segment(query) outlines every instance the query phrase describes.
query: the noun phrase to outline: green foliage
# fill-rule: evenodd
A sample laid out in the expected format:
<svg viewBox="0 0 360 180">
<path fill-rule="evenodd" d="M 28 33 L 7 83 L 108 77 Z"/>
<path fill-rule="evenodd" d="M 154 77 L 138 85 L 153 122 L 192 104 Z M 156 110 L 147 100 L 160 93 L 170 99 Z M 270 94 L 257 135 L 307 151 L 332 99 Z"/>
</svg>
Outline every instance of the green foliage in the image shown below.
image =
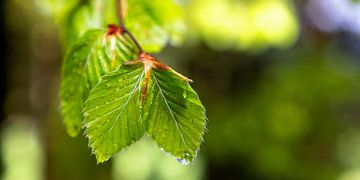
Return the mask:
<svg viewBox="0 0 360 180">
<path fill-rule="evenodd" d="M 182 35 L 185 30 L 185 24 L 183 18 L 183 13 L 180 5 L 172 0 L 127 0 L 127 6 L 132 8 L 127 10 L 127 12 L 124 17 L 125 18 L 125 22 L 128 28 L 134 35 L 139 41 L 147 52 L 155 52 L 160 51 L 165 44 L 169 41 L 173 44 L 177 44 L 181 43 Z"/>
<path fill-rule="evenodd" d="M 181 164 L 187 164 L 193 161 L 201 143 L 206 121 L 205 110 L 196 93 L 189 85 L 190 80 L 143 51 L 142 43 L 146 51 L 159 51 L 169 41 L 169 37 L 179 37 L 181 27 L 181 11 L 176 3 L 170 0 L 157 0 L 153 1 L 135 0 L 123 1 L 119 10 L 126 19 L 129 28 L 125 28 L 120 19 L 120 26 L 108 25 L 107 31 L 101 30 L 92 30 L 87 32 L 71 46 L 64 60 L 61 88 L 61 101 L 62 113 L 67 131 L 70 136 L 77 136 L 81 131 L 81 127 L 85 127 L 85 133 L 89 140 L 89 144 L 99 163 L 106 161 L 113 155 L 141 138 L 146 133 L 165 151 L 175 156 Z M 80 1 L 63 19 L 70 39 L 75 37 L 85 28 L 102 26 L 115 20 L 115 9 L 115 1 L 97 1 Z M 131 10 L 127 10 L 126 6 L 132 6 Z M 134 38 L 139 36 L 139 42 Z M 134 32 L 135 37 L 130 32 Z"/>
<path fill-rule="evenodd" d="M 196 93 L 189 85 L 190 80 L 175 71 L 166 65 L 161 63 L 151 56 L 141 51 L 136 45 L 136 41 L 121 27 L 110 25 L 107 31 L 101 30 L 90 30 L 72 45 L 64 61 L 61 88 L 61 101 L 62 113 L 67 131 L 70 136 L 77 136 L 84 125 L 85 131 L 98 162 L 103 162 L 119 151 L 127 147 L 143 136 L 145 132 L 165 151 L 174 155 L 182 165 L 193 161 L 201 143 L 205 125 L 205 109 L 202 105 Z M 145 23 L 157 22 L 156 25 L 167 25 L 163 18 L 149 9 L 142 9 L 141 11 L 147 10 L 153 20 L 147 18 L 143 19 Z M 128 66 L 121 66 L 125 61 Z"/>
<path fill-rule="evenodd" d="M 143 77 L 143 68 L 132 68 L 124 67 L 117 70 L 104 76 L 100 83 L 92 90 L 88 99 L 85 104 L 84 112 L 85 118 L 86 134 L 89 139 L 89 142 L 99 163 L 108 159 L 115 153 L 131 144 L 142 137 L 145 131 L 145 124 L 140 115 L 139 101 L 140 95 L 140 82 Z"/>
<path fill-rule="evenodd" d="M 90 89 L 96 85 L 102 75 L 119 67 L 125 61 L 134 58 L 134 50 L 128 47 L 132 47 L 126 42 L 126 37 L 120 34 L 110 35 L 103 30 L 91 30 L 86 33 L 70 47 L 64 61 L 61 88 L 61 101 L 62 113 L 67 131 L 70 136 L 77 136 L 81 130 L 82 118 L 81 112 L 83 106 L 83 102 L 88 96 Z"/>
<path fill-rule="evenodd" d="M 127 0 L 124 4 L 124 16 L 127 27 L 139 41 L 147 52 L 158 52 L 169 42 L 175 45 L 181 43 L 183 34 L 185 30 L 185 26 L 182 9 L 180 5 L 172 0 L 154 0 L 150 1 L 146 0 Z M 55 1 L 47 0 L 35 0 L 45 5 L 53 14 L 61 28 L 63 37 L 66 44 L 74 42 L 78 37 L 89 29 L 97 28 L 101 28 L 107 25 L 117 22 L 115 0 L 80 0 L 76 1 L 62 0 Z"/>
<path fill-rule="evenodd" d="M 144 107 L 145 116 L 144 117 L 145 121 L 148 122 L 147 129 L 148 135 L 162 148 L 167 152 L 169 152 L 179 158 L 179 162 L 185 164 L 192 161 L 195 156 L 200 145 L 205 124 L 205 109 L 202 105 L 195 91 L 190 86 L 187 81 L 185 81 L 171 70 L 160 70 L 154 69 L 150 79 L 149 88 L 149 95 Z"/>
<path fill-rule="evenodd" d="M 188 80 L 171 69 L 156 65 L 159 62 L 146 59 L 140 59 L 143 61 L 133 61 L 115 71 L 105 75 L 99 83 L 90 93 L 89 97 L 85 103 L 84 111 L 86 131 L 91 146 L 98 162 L 103 162 L 122 149 L 128 146 L 142 137 L 145 132 L 165 151 L 170 153 L 176 157 L 180 163 L 185 164 L 192 162 L 201 143 L 205 124 L 205 110 L 200 101 L 196 93 L 188 84 Z"/>
</svg>

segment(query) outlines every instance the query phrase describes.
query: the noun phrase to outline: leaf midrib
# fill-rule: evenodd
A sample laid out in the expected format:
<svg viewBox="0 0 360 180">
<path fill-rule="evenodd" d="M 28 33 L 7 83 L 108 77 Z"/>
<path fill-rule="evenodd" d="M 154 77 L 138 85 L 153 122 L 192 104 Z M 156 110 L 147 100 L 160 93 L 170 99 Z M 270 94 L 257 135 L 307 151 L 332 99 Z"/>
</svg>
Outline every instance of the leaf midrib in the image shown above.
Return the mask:
<svg viewBox="0 0 360 180">
<path fill-rule="evenodd" d="M 133 90 L 128 94 L 130 94 L 125 103 L 121 106 L 120 107 L 121 110 L 120 111 L 116 118 L 113 122 L 112 126 L 111 127 L 107 132 L 105 136 L 108 137 L 109 137 L 109 135 L 112 131 L 115 126 L 115 125 L 118 121 L 119 118 L 122 113 L 123 110 L 129 102 L 129 101 L 134 93 L 136 89 L 136 88 L 139 84 L 141 79 L 142 79 L 144 72 L 144 70 L 139 77 L 139 78 L 134 86 Z M 97 146 L 100 147 L 101 147 L 105 144 L 106 140 L 106 139 L 99 145 Z M 116 107 L 114 110 L 111 111 L 106 114 L 105 116 L 109 114 L 110 114 L 115 111 L 115 109 L 117 109 Z M 91 122 L 93 122 L 100 119 L 101 118 L 97 119 L 93 121 Z"/>
<path fill-rule="evenodd" d="M 159 91 L 171 115 L 179 133 L 182 140 L 184 144 L 188 151 L 189 150 L 190 152 L 190 149 L 183 136 L 183 134 L 180 128 L 176 118 L 175 119 L 175 114 L 174 116 L 173 112 L 170 107 L 166 98 L 163 93 L 162 88 L 161 88 L 157 79 L 155 75 L 152 75 L 155 81 L 156 86 L 159 88 Z"/>
</svg>

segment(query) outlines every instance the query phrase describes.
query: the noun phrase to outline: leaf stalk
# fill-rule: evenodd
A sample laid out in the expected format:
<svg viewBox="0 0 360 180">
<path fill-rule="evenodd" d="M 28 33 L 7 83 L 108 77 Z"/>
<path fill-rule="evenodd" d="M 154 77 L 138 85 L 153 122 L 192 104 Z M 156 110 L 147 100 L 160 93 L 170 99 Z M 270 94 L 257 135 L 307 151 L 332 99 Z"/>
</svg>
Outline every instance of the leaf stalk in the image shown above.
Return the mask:
<svg viewBox="0 0 360 180">
<path fill-rule="evenodd" d="M 140 44 L 139 43 L 136 39 L 132 34 L 130 31 L 128 31 L 124 24 L 123 19 L 123 8 L 122 4 L 125 0 L 121 1 L 123 0 L 116 0 L 116 4 L 117 8 L 116 9 L 119 25 L 123 30 L 123 32 L 128 34 L 131 39 L 132 40 L 139 51 L 139 55 L 143 53 L 144 51 Z"/>
</svg>

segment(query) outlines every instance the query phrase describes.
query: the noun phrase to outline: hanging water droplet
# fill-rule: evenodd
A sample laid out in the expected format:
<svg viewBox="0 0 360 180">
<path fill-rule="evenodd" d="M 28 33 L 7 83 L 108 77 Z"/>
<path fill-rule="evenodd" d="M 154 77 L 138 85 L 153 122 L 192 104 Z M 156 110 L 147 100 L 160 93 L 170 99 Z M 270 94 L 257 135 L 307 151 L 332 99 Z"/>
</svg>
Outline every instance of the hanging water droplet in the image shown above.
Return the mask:
<svg viewBox="0 0 360 180">
<path fill-rule="evenodd" d="M 189 165 L 190 163 L 191 162 L 185 159 L 179 158 L 177 158 L 177 161 L 182 165 Z"/>
</svg>

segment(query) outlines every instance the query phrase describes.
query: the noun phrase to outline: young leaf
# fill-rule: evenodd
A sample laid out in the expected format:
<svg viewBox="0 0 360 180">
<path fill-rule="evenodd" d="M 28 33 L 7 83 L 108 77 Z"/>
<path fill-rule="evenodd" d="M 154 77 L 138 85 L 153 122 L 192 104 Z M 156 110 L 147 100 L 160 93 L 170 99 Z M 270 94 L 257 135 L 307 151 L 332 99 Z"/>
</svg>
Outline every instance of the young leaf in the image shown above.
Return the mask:
<svg viewBox="0 0 360 180">
<path fill-rule="evenodd" d="M 142 137 L 145 131 L 145 125 L 140 114 L 139 104 L 140 94 L 140 84 L 144 75 L 142 67 L 136 66 L 138 67 L 123 67 L 116 71 L 105 75 L 101 81 L 91 92 L 85 104 L 84 111 L 86 131 L 85 132 L 89 139 L 89 143 L 92 148 L 98 162 L 99 163 L 108 160 L 111 156 L 134 142 Z"/>
<path fill-rule="evenodd" d="M 99 36 L 102 32 L 99 30 L 92 30 L 94 31 L 89 31 L 83 35 L 83 37 L 72 45 L 65 58 L 62 72 L 61 93 L 60 91 L 61 101 L 61 112 L 63 116 L 63 120 L 67 131 L 70 136 L 76 136 L 79 132 L 81 128 L 82 117 L 80 113 L 82 106 L 84 97 L 83 96 L 84 88 L 82 88 L 84 67 L 87 55 L 91 49 L 91 45 L 97 40 Z"/>
<path fill-rule="evenodd" d="M 206 121 L 205 113 L 205 109 L 201 103 L 196 93 L 190 86 L 188 81 L 177 74 L 171 69 L 167 70 L 153 69 L 150 80 L 149 87 L 149 92 L 144 109 L 145 114 L 144 119 L 148 123 L 147 128 L 147 134 L 162 148 L 176 157 L 181 164 L 187 164 L 193 160 L 201 143 Z"/>
<path fill-rule="evenodd" d="M 123 6 L 128 8 L 124 16 L 127 27 L 134 35 L 138 39 L 140 43 L 147 52 L 158 52 L 169 42 L 173 44 L 179 44 L 182 40 L 182 36 L 185 31 L 185 26 L 182 8 L 179 2 L 172 0 L 127 0 L 127 6 Z M 144 34 L 144 29 L 147 31 Z"/>
<path fill-rule="evenodd" d="M 184 22 L 184 18 L 182 8 L 179 3 L 174 0 L 123 0 L 123 12 L 127 27 L 141 43 L 145 51 L 150 52 L 158 52 L 169 42 L 173 44 L 177 44 L 181 43 L 186 26 Z M 116 10 L 116 4 L 115 0 L 83 0 L 79 1 L 60 0 L 60 3 L 57 1 L 46 0 L 45 7 L 52 9 L 53 17 L 56 18 L 58 24 L 60 25 L 63 36 L 66 43 L 73 42 L 79 37 L 79 35 L 89 29 L 100 28 L 117 21 Z"/>
<path fill-rule="evenodd" d="M 101 76 L 108 72 L 112 71 L 120 66 L 124 62 L 133 59 L 136 55 L 137 52 L 133 49 L 133 45 L 127 41 L 126 37 L 122 35 L 118 28 L 114 26 L 109 26 L 108 32 L 101 30 L 91 30 L 86 33 L 70 47 L 63 64 L 62 75 L 61 90 L 60 94 L 61 98 L 61 111 L 67 131 L 70 136 L 77 136 L 81 130 L 82 120 L 82 113 L 83 103 L 87 97 L 91 88 L 97 84 Z"/>
<path fill-rule="evenodd" d="M 205 109 L 202 105 L 196 93 L 189 85 L 190 80 L 176 72 L 166 65 L 162 64 L 154 58 L 147 54 L 142 53 L 137 60 L 127 62 L 116 71 L 104 76 L 97 86 L 91 91 L 88 99 L 85 103 L 84 113 L 85 117 L 86 133 L 98 162 L 103 162 L 117 152 L 131 144 L 135 140 L 140 139 L 146 129 L 147 133 L 161 148 L 177 157 L 180 163 L 185 164 L 192 162 L 201 143 L 206 121 L 205 113 Z"/>
</svg>

